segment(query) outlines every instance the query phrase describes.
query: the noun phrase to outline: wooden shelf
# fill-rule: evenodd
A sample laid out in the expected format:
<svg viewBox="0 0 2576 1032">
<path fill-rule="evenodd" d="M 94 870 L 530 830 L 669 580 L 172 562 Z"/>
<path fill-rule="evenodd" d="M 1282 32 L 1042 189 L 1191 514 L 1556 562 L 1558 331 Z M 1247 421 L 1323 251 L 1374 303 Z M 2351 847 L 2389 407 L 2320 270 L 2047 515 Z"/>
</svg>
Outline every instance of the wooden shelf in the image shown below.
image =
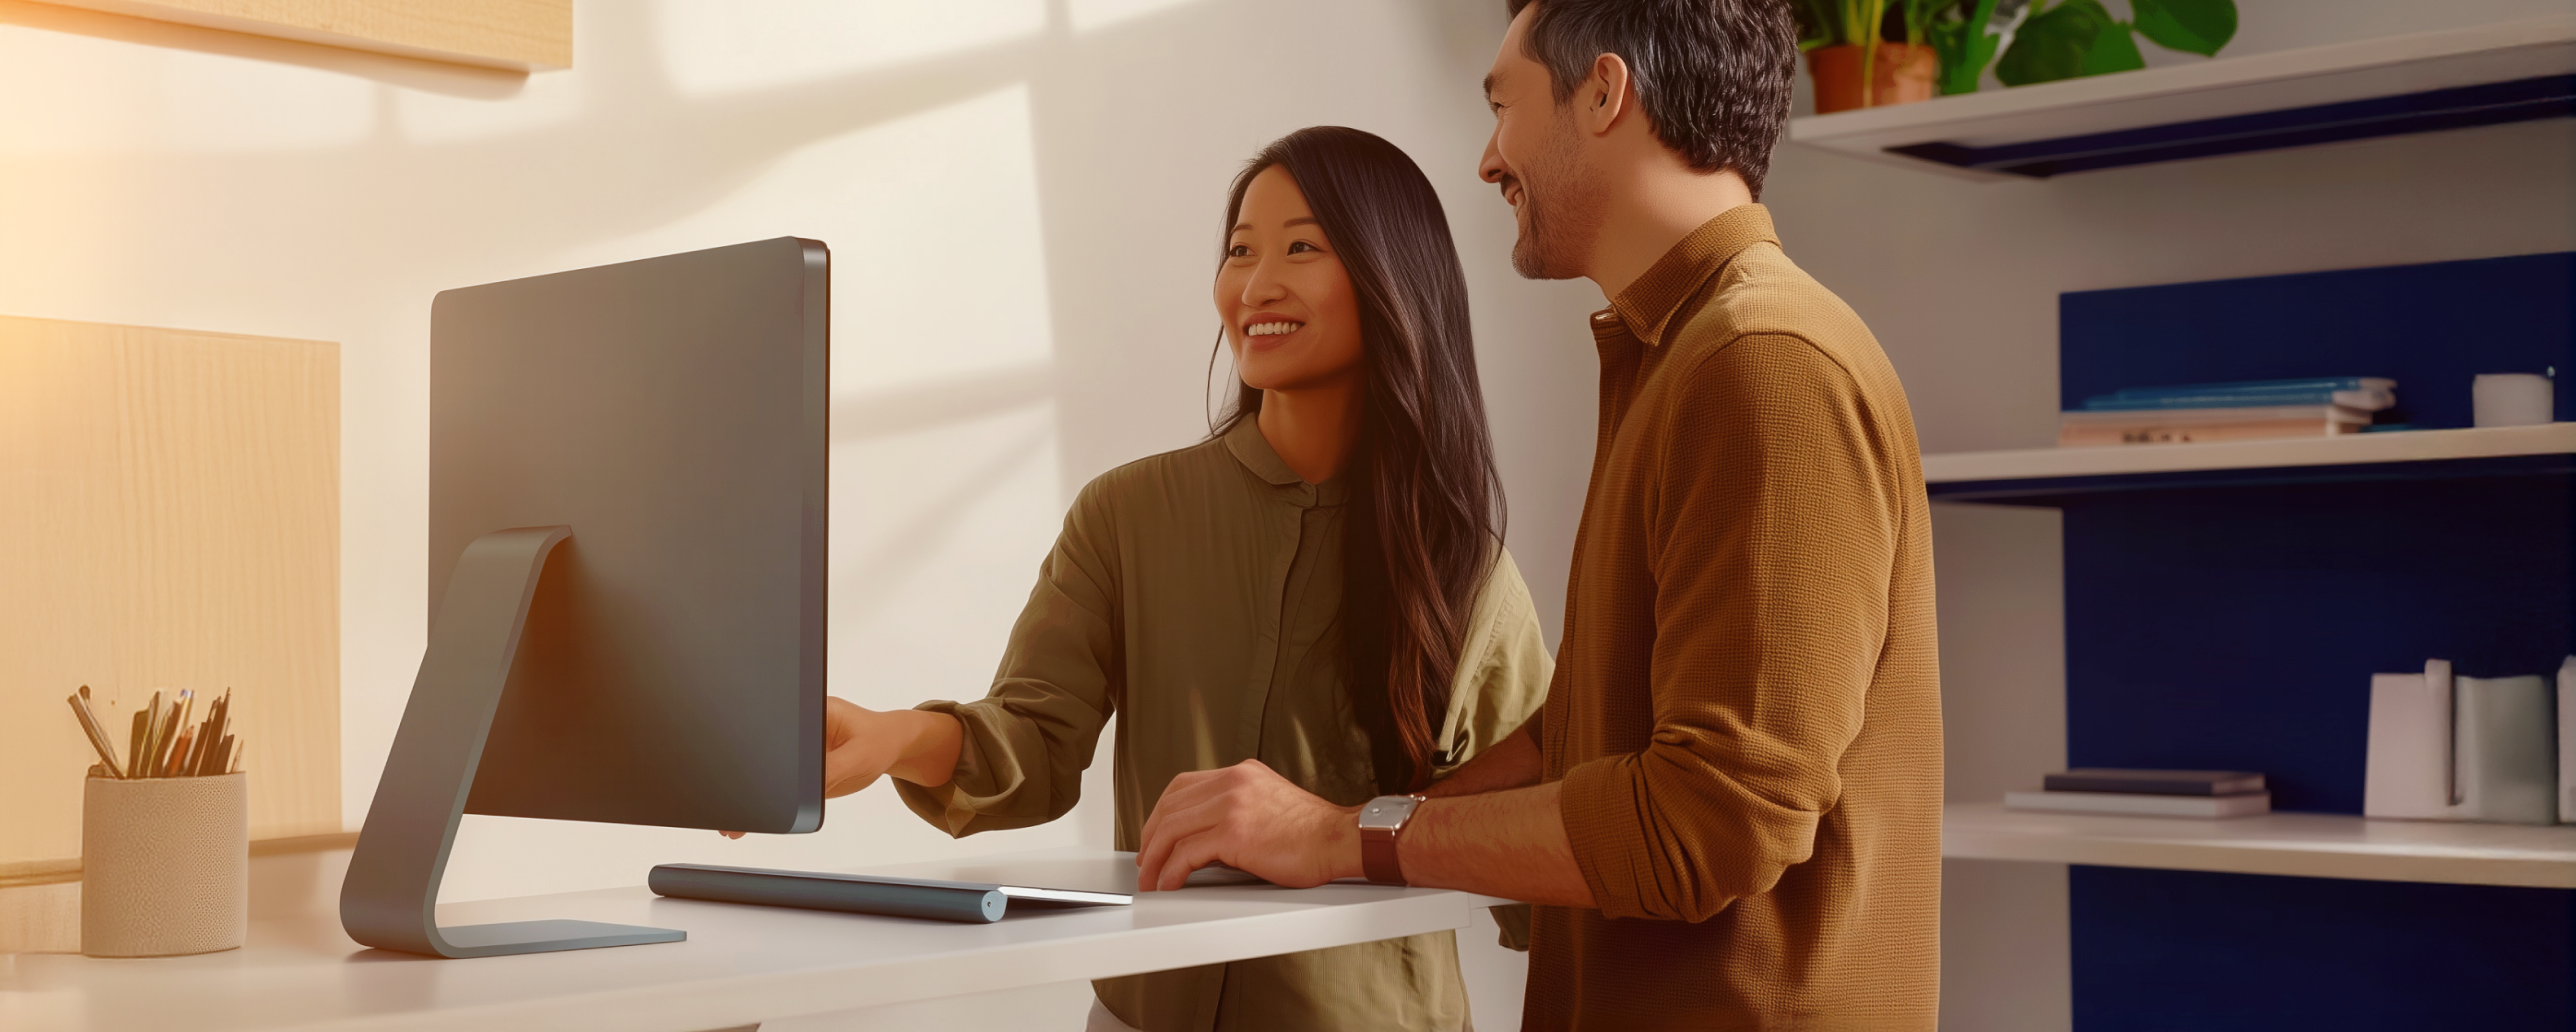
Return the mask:
<svg viewBox="0 0 2576 1032">
<path fill-rule="evenodd" d="M 1976 500 L 2081 494 L 2104 491 L 2301 480 L 2360 480 L 2496 474 L 2565 473 L 2576 450 L 2576 422 L 2523 427 L 2410 431 L 2216 443 L 2055 448 L 1923 455 L 1922 463 L 1928 493 L 1944 500 Z"/>
<path fill-rule="evenodd" d="M 2228 819 L 2133 817 L 2014 811 L 1998 803 L 1953 804 L 1944 809 L 1944 858 L 2059 862 L 2108 866 L 2374 880 L 2576 889 L 2576 827 L 2380 820 L 2333 814 L 2287 813 Z"/>
<path fill-rule="evenodd" d="M 2564 115 L 2576 107 L 2576 16 L 2561 16 L 2359 41 L 1979 92 L 1916 103 L 1793 119 L 1791 141 L 1931 170 L 2004 179 Z"/>
<path fill-rule="evenodd" d="M 48 3 L 148 19 L 413 58 L 523 72 L 571 67 L 573 50 L 572 0 L 43 0 Z"/>
</svg>

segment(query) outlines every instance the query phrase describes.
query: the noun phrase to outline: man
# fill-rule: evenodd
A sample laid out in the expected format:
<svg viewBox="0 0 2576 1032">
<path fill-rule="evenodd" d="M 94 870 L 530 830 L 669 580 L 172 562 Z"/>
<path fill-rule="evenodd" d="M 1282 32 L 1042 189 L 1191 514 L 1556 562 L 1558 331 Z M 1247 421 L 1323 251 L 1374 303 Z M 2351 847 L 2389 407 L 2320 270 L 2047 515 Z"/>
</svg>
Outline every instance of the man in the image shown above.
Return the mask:
<svg viewBox="0 0 2576 1032">
<path fill-rule="evenodd" d="M 1527 1028 L 1932 1029 L 1936 1013 L 1941 753 L 1928 520 L 1910 411 L 1889 362 L 1857 315 L 1788 260 L 1757 197 L 1790 98 L 1796 32 L 1781 0 L 1511 0 L 1514 17 L 1485 86 L 1497 122 L 1480 170 L 1516 209 L 1515 267 L 1529 278 L 1591 278 L 1611 302 L 1590 324 L 1602 361 L 1598 447 L 1568 583 L 1568 613 L 1552 693 L 1539 717 L 1420 798 L 1381 797 L 1356 814 L 1303 793 L 1255 763 L 1175 778 L 1145 828 L 1139 885 L 1174 889 L 1191 868 L 1220 860 L 1290 885 L 1359 876 L 1492 894 L 1534 902 Z"/>
</svg>

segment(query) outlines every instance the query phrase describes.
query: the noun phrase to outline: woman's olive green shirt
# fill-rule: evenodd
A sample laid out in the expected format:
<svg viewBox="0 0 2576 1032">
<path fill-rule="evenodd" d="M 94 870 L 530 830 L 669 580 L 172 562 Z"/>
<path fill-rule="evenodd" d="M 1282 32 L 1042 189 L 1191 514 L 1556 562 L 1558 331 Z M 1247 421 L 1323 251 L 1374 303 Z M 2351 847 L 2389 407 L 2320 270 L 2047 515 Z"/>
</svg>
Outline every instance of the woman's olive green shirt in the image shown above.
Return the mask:
<svg viewBox="0 0 2576 1032">
<path fill-rule="evenodd" d="M 1291 781 L 1337 804 L 1356 805 L 1377 794 L 1368 744 L 1338 672 L 1344 484 L 1305 484 L 1271 449 L 1250 419 L 1220 438 L 1114 469 L 1083 488 L 1014 628 L 988 697 L 971 703 L 931 702 L 920 707 L 957 716 L 966 730 L 953 780 L 934 788 L 896 783 L 912 810 L 955 835 L 1038 825 L 1072 809 L 1104 723 L 1120 715 L 1113 756 L 1117 848 L 1137 850 L 1142 824 L 1172 777 L 1257 758 Z M 1457 1029 L 1467 1026 L 1467 1008 L 1452 932 L 1098 981 L 1095 990 L 1118 1017 L 1144 1030 Z M 1471 620 L 1446 728 L 1459 748 L 1442 772 L 1513 731 L 1542 704 L 1553 667 L 1525 585 L 1507 553 L 1498 553 Z"/>
</svg>

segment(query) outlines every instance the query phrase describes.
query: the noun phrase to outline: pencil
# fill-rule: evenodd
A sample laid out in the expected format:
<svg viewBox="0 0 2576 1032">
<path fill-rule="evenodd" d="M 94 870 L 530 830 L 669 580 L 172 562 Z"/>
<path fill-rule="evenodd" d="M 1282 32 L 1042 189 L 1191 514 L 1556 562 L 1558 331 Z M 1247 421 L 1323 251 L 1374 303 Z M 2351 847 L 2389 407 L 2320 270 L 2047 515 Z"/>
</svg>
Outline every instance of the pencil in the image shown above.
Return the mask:
<svg viewBox="0 0 2576 1032">
<path fill-rule="evenodd" d="M 184 768 L 184 762 L 189 742 L 190 719 L 193 715 L 194 695 L 193 690 L 181 690 L 176 705 L 177 719 L 172 729 L 173 737 L 168 757 L 165 763 L 166 776 L 180 776 Z"/>
<path fill-rule="evenodd" d="M 183 776 L 185 760 L 191 746 L 195 728 L 183 729 L 174 739 L 172 746 L 163 764 L 161 776 L 166 777 Z"/>
<path fill-rule="evenodd" d="M 225 694 L 214 704 L 210 718 L 213 726 L 209 730 L 210 740 L 220 747 L 229 742 L 229 708 L 230 690 L 228 687 Z M 198 771 L 200 775 L 223 773 L 217 762 L 224 758 L 220 753 L 209 752 Z"/>
<path fill-rule="evenodd" d="M 211 743 L 206 731 L 211 722 L 211 714 L 207 721 L 201 721 L 193 733 L 193 739 L 187 743 L 183 760 L 179 765 L 180 776 L 196 776 L 200 773 L 199 766 L 203 759 L 203 755 Z"/>
<path fill-rule="evenodd" d="M 81 694 L 66 697 L 86 735 L 101 758 L 103 767 L 111 772 L 111 776 L 122 777 L 121 773 L 116 773 L 118 765 L 112 744 L 88 707 Z M 81 689 L 86 692 L 86 685 Z"/>
<path fill-rule="evenodd" d="M 131 732 L 128 755 L 131 763 L 129 777 L 142 777 L 140 766 L 143 755 L 143 745 L 148 723 L 146 712 L 138 711 L 131 716 Z"/>
<path fill-rule="evenodd" d="M 108 749 L 107 764 L 114 776 L 122 778 L 129 776 L 130 757 L 119 757 L 114 748 L 114 739 L 104 721 L 99 718 L 90 703 L 90 694 L 87 686 L 83 685 L 80 692 L 84 710 L 88 712 L 90 721 L 98 726 L 100 736 L 106 741 Z"/>
<path fill-rule="evenodd" d="M 155 691 L 146 709 L 149 716 L 146 724 L 143 748 L 138 754 L 136 761 L 140 776 L 146 777 L 151 776 L 157 771 L 157 759 L 160 754 L 160 741 L 163 735 L 164 719 L 161 703 L 163 692 Z"/>
</svg>

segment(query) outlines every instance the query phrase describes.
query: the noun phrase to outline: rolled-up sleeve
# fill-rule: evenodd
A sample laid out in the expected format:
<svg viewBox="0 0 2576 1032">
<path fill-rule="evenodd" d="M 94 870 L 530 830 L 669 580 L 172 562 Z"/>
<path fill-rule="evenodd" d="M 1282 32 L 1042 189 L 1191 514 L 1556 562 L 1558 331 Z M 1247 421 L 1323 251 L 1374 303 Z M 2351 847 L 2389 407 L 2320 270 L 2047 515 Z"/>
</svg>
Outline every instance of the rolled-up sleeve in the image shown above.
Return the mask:
<svg viewBox="0 0 2576 1032">
<path fill-rule="evenodd" d="M 1094 484 L 1077 498 L 1011 635 L 988 696 L 972 702 L 929 701 L 915 708 L 954 715 L 964 728 L 959 757 L 950 781 L 934 788 L 896 780 L 901 798 L 917 815 L 955 836 L 1043 824 L 1067 813 L 1079 800 L 1082 772 L 1091 762 L 1100 733 L 1115 709 L 1120 692 L 1116 534 L 1113 514 Z"/>
<path fill-rule="evenodd" d="M 1654 727 L 1643 751 L 1601 757 L 1566 771 L 1561 810 L 1580 867 L 1604 916 L 1700 921 L 1777 884 L 1789 868 L 1811 857 L 1818 824 L 1841 796 L 1840 762 L 1856 736 L 1889 623 L 1890 579 L 1904 518 L 1897 463 L 1852 377 L 1827 356 L 1793 335 L 1753 335 L 1708 354 L 1687 376 L 1665 432 L 1644 522 L 1655 612 L 1649 681 Z"/>
</svg>

